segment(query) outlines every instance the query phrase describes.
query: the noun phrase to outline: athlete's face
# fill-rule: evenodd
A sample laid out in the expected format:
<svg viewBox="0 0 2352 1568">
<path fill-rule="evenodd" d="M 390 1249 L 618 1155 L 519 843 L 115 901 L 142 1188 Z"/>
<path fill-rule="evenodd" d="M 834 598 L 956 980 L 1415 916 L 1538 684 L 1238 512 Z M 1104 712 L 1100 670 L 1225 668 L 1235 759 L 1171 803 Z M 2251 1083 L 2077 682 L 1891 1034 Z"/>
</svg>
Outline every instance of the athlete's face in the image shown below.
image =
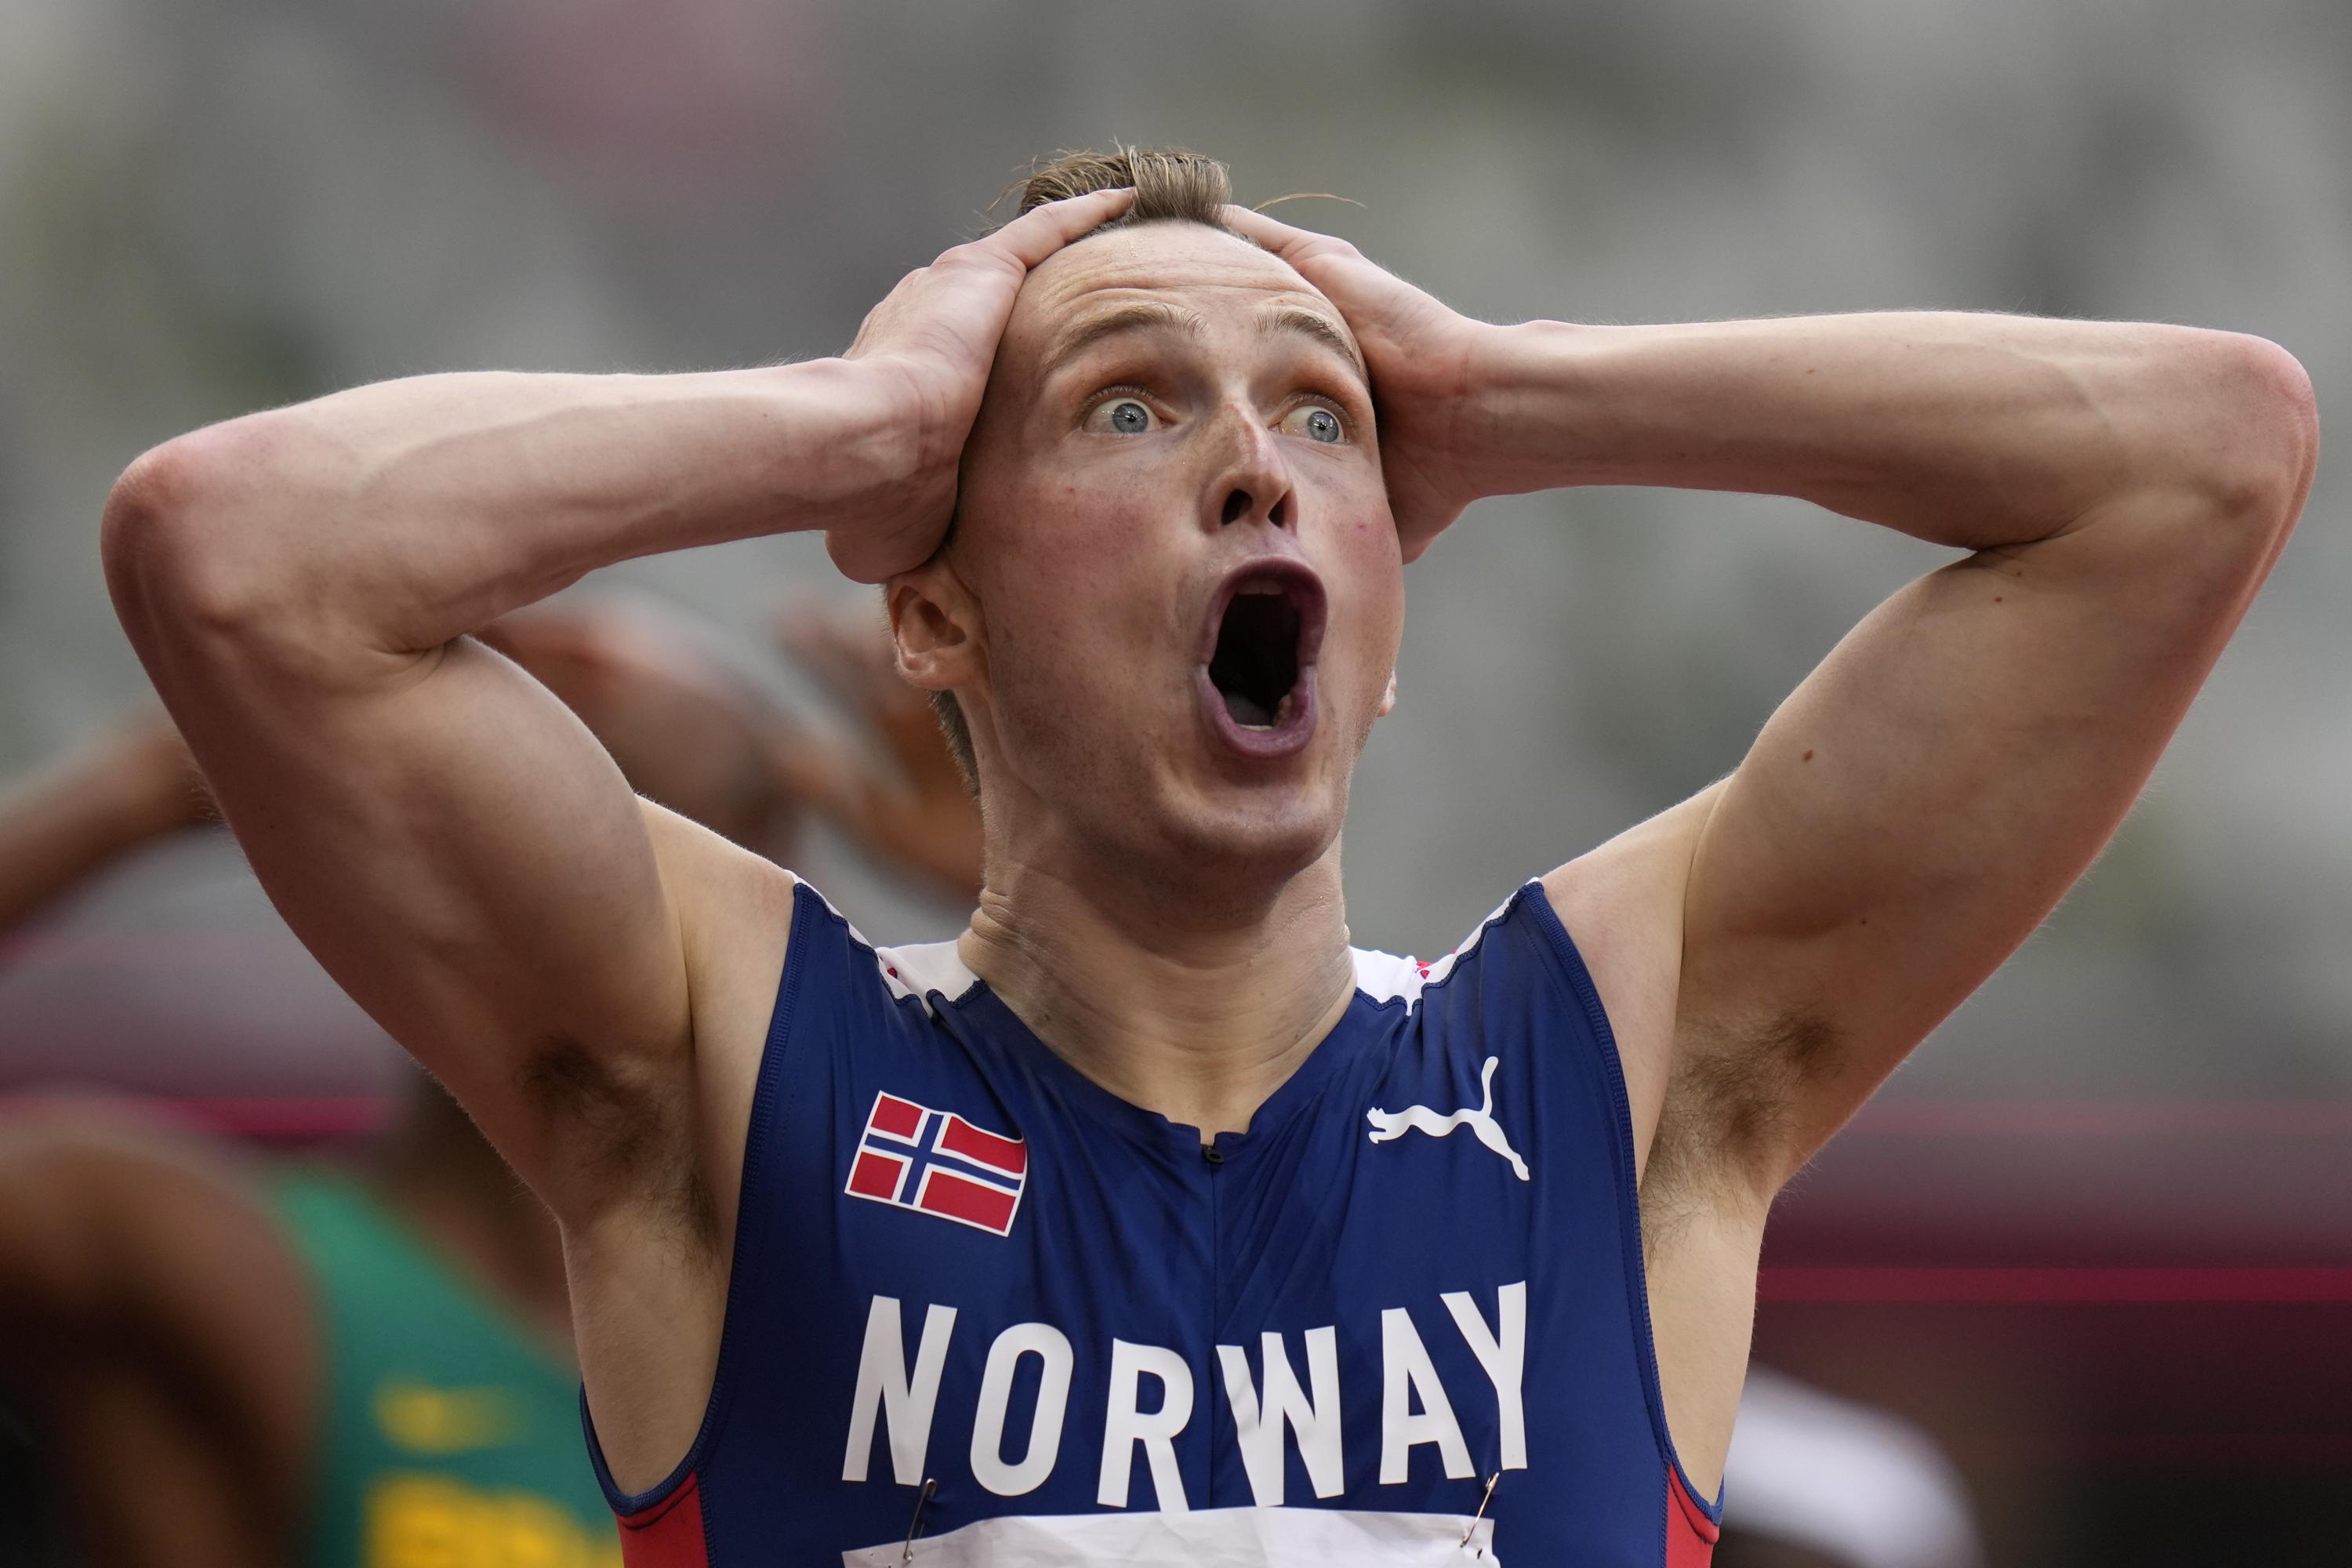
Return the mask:
<svg viewBox="0 0 2352 1568">
<path fill-rule="evenodd" d="M 1288 266 L 1245 241 L 1197 224 L 1160 223 L 1099 235 L 1066 248 L 1034 271 L 1016 302 L 964 460 L 957 539 L 941 564 L 967 592 L 979 633 L 965 698 L 982 738 L 992 811 L 1033 801 L 1092 841 L 1131 852 L 1291 875 L 1332 846 L 1344 816 L 1349 773 L 1374 721 L 1385 710 L 1402 617 L 1402 560 L 1379 462 L 1369 385 L 1340 314 Z"/>
</svg>

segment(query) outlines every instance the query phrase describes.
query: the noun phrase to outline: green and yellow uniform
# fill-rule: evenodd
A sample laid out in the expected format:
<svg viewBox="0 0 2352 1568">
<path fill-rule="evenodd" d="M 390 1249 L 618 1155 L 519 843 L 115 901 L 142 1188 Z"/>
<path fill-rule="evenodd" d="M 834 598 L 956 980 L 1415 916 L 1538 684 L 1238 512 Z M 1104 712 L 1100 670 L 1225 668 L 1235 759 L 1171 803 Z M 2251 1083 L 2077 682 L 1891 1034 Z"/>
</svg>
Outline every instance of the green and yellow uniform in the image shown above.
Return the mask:
<svg viewBox="0 0 2352 1568">
<path fill-rule="evenodd" d="M 589 1463 L 579 1423 L 576 1377 L 525 1326 L 465 1280 L 359 1184 L 316 1169 L 285 1167 L 270 1176 L 269 1197 L 314 1280 L 321 1340 L 322 1394 L 317 1477 L 302 1561 L 315 1568 L 620 1568 L 617 1532 Z"/>
</svg>

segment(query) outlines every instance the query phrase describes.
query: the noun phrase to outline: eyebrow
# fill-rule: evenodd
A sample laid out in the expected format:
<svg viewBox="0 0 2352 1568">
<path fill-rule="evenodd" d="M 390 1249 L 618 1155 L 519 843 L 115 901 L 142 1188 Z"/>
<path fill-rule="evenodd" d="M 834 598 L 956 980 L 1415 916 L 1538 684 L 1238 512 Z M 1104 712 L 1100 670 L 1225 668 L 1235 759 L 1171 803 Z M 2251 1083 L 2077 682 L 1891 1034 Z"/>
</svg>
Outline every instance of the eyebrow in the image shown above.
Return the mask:
<svg viewBox="0 0 2352 1568">
<path fill-rule="evenodd" d="M 1205 325 L 1197 316 L 1161 301 L 1136 301 L 1110 309 L 1087 318 L 1066 331 L 1050 348 L 1041 361 L 1041 374 L 1050 375 L 1087 350 L 1112 337 L 1144 331 L 1171 331 L 1196 338 L 1204 334 Z"/>
<path fill-rule="evenodd" d="M 1291 332 L 1302 334 L 1329 349 L 1348 363 L 1360 379 L 1369 380 L 1358 350 L 1346 333 L 1322 313 L 1290 305 L 1270 311 L 1260 318 L 1260 331 L 1266 334 Z"/>
</svg>

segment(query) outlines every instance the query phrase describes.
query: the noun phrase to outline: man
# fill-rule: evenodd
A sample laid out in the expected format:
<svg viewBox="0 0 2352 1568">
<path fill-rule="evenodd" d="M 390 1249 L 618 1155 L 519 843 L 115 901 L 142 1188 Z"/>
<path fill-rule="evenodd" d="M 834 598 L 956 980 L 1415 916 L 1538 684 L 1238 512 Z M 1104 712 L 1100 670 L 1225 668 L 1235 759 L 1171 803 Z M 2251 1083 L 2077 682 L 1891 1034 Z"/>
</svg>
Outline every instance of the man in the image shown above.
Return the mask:
<svg viewBox="0 0 2352 1568">
<path fill-rule="evenodd" d="M 339 1161 L 265 1161 L 220 1139 L 86 1099 L 0 1108 L 0 1402 L 34 1421 L 55 1507 L 44 1511 L 80 1562 L 191 1568 L 296 1563 L 329 1568 L 444 1568 L 456 1563 L 617 1563 L 617 1536 L 582 1446 L 562 1259 L 554 1226 L 446 1094 L 421 1075 L 388 1128 Z M 725 669 L 647 617 L 609 606 L 525 611 L 490 629 L 499 645 L 571 705 L 646 792 L 745 844 L 788 843 L 800 800 L 789 779 L 815 769 L 860 805 L 846 825 L 854 840 L 885 850 L 939 833 L 855 765 L 790 732 Z M 132 721 L 0 797 L 0 932 L 122 856 L 205 817 L 203 790 L 178 735 L 159 715 Z M 835 673 L 866 653 L 879 628 L 809 610 L 782 621 L 793 646 Z M 907 701 L 853 691 L 854 714 L 886 736 L 904 732 Z M 949 867 L 919 857 L 919 873 L 948 877 Z"/>
<path fill-rule="evenodd" d="M 194 433 L 142 458 L 110 498 L 104 551 L 119 609 L 266 883 L 328 968 L 448 1083 L 562 1224 L 588 1406 L 631 1563 L 880 1562 L 1701 1563 L 1744 1359 L 1759 1243 L 1771 1194 L 1906 1053 L 2033 927 L 2109 836 L 2284 540 L 2312 473 L 2315 420 L 2301 368 L 2268 343 L 2184 329 L 1926 314 L 1627 329 L 1473 323 L 1333 241 L 1226 205 L 1223 166 L 1186 153 L 1066 156 L 1028 182 L 1022 217 L 904 279 L 835 361 L 675 378 L 446 375 L 376 385 Z M 1348 949 L 1337 851 L 1352 762 L 1391 697 L 1405 565 L 1479 496 L 1598 482 L 1792 494 L 1969 552 L 1882 605 L 1788 701 L 1729 779 L 1524 887 L 1455 954 L 1429 966 Z M 638 802 L 563 710 L 466 633 L 609 560 L 781 529 L 822 529 L 842 570 L 885 584 L 903 674 L 943 702 L 979 782 L 988 863 L 979 910 L 954 944 L 874 951 L 790 875 Z"/>
</svg>

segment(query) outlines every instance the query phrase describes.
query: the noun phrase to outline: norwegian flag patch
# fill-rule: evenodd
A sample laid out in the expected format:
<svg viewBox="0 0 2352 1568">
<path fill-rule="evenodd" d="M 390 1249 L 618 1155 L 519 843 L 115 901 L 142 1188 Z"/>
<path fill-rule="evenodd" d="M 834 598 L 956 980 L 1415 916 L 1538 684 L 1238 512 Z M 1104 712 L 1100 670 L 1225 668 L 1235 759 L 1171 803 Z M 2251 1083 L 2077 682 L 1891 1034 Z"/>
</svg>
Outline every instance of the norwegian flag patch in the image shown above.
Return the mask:
<svg viewBox="0 0 2352 1568">
<path fill-rule="evenodd" d="M 845 1185 L 845 1194 L 951 1220 L 1001 1236 L 1009 1236 L 1025 1183 L 1026 1142 L 982 1130 L 953 1112 L 940 1111 L 887 1093 L 877 1093 Z"/>
</svg>

